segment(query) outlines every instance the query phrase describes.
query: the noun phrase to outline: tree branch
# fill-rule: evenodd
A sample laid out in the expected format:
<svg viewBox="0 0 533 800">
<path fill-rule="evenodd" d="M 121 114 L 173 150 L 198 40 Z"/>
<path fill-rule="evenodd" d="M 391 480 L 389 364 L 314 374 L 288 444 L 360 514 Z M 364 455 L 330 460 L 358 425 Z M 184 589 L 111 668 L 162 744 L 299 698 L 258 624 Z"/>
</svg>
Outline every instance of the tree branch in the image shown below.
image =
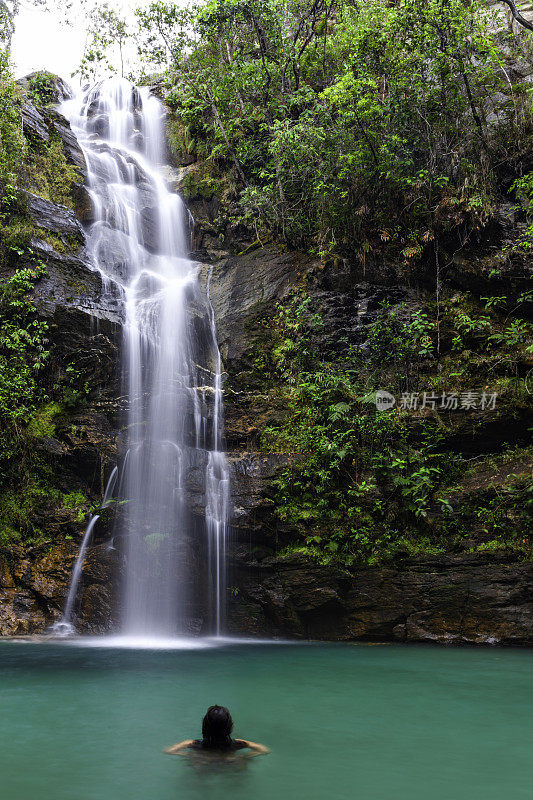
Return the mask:
<svg viewBox="0 0 533 800">
<path fill-rule="evenodd" d="M 510 9 L 513 19 L 520 24 L 520 25 L 528 30 L 533 31 L 533 25 L 527 20 L 523 17 L 517 9 L 513 0 L 499 0 L 506 4 Z"/>
</svg>

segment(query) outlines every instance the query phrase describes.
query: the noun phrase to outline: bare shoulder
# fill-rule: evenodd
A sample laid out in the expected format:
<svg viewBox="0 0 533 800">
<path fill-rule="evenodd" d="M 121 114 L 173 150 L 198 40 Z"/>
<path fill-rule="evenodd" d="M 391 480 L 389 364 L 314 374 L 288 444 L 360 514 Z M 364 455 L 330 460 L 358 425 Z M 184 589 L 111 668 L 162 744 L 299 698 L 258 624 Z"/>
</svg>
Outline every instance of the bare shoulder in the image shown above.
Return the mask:
<svg viewBox="0 0 533 800">
<path fill-rule="evenodd" d="M 164 749 L 164 752 L 168 754 L 181 754 L 183 750 L 185 750 L 193 745 L 194 740 L 188 739 L 173 745 Z"/>
<path fill-rule="evenodd" d="M 270 752 L 269 748 L 262 744 L 258 743 L 249 740 L 239 739 L 234 740 L 240 745 L 248 748 L 260 754 L 267 754 Z"/>
</svg>

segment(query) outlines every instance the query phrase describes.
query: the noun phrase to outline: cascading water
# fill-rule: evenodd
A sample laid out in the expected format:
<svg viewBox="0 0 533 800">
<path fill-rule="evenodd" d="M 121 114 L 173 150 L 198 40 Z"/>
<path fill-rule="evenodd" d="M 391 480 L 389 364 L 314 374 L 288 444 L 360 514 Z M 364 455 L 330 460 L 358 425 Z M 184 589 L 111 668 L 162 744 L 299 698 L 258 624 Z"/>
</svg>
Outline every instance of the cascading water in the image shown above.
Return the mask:
<svg viewBox="0 0 533 800">
<path fill-rule="evenodd" d="M 124 79 L 112 77 L 65 104 L 62 112 L 69 118 L 86 157 L 88 173 L 87 186 L 92 202 L 92 220 L 88 232 L 88 247 L 95 267 L 101 271 L 105 290 L 118 283 L 124 300 L 123 376 L 128 402 L 128 447 L 120 481 L 125 510 L 120 533 L 125 543 L 125 574 L 122 633 L 139 637 L 171 636 L 188 631 L 193 608 L 191 562 L 191 541 L 198 530 L 197 516 L 191 513 L 191 476 L 203 475 L 205 500 L 206 564 L 202 571 L 208 586 L 212 632 L 220 633 L 224 615 L 226 533 L 230 499 L 228 466 L 222 449 L 223 419 L 221 362 L 209 292 L 202 293 L 198 280 L 200 265 L 188 260 L 189 216 L 180 198 L 168 191 L 160 172 L 165 150 L 163 105 L 145 89 L 137 89 Z"/>
<path fill-rule="evenodd" d="M 101 515 L 90 515 L 88 523 L 83 536 L 79 552 L 75 562 L 66 602 L 61 619 L 52 625 L 51 632 L 57 636 L 69 636 L 75 632 L 74 620 L 75 616 L 75 607 L 87 549 L 91 541 L 94 528 Z M 118 469 L 115 465 L 107 482 L 101 506 L 99 510 L 103 512 L 113 501 L 113 494 L 118 476 Z"/>
<path fill-rule="evenodd" d="M 104 494 L 102 502 L 101 508 L 104 509 L 113 502 L 113 493 L 117 482 L 118 474 L 118 468 L 119 467 L 115 466 L 112 471 L 108 480 L 106 488 Z"/>
<path fill-rule="evenodd" d="M 52 627 L 52 632 L 59 636 L 67 636 L 75 632 L 74 621 L 74 609 L 87 548 L 91 539 L 94 527 L 99 518 L 99 515 L 91 516 L 83 537 L 81 546 L 75 563 L 65 606 L 61 620 L 55 623 Z"/>
<path fill-rule="evenodd" d="M 208 538 L 209 573 L 214 576 L 215 624 L 216 633 L 220 635 L 225 608 L 224 598 L 226 593 L 225 576 L 228 506 L 230 495 L 229 471 L 224 452 L 221 448 L 221 434 L 219 422 L 222 418 L 222 369 L 220 353 L 217 347 L 214 387 L 214 402 L 213 449 L 209 451 L 206 476 L 206 518 Z M 216 329 L 214 313 L 210 300 L 210 288 L 212 273 L 211 267 L 207 284 L 207 296 L 209 304 L 209 312 L 210 329 L 212 341 L 216 342 Z"/>
</svg>

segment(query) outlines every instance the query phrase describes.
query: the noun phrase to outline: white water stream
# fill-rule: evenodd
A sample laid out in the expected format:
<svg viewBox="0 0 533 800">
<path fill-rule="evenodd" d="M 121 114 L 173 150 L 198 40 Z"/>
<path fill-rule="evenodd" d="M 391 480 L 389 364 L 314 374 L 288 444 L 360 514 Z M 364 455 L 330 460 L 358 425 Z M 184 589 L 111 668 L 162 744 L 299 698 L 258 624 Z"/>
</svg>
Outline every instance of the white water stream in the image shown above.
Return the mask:
<svg viewBox="0 0 533 800">
<path fill-rule="evenodd" d="M 124 79 L 112 77 L 64 104 L 62 111 L 68 118 L 85 154 L 88 171 L 87 187 L 92 201 L 92 215 L 87 244 L 94 265 L 102 274 L 104 291 L 120 287 L 124 302 L 123 377 L 128 400 L 127 453 L 121 468 L 119 498 L 125 501 L 120 536 L 125 543 L 125 576 L 122 609 L 121 634 L 130 637 L 169 637 L 189 632 L 199 574 L 204 576 L 209 633 L 220 634 L 224 626 L 225 554 L 230 497 L 229 472 L 222 446 L 223 420 L 222 368 L 208 286 L 204 293 L 198 283 L 199 265 L 189 260 L 190 218 L 181 198 L 167 189 L 160 170 L 165 154 L 165 116 L 163 106 L 146 88 L 138 89 Z M 206 515 L 202 524 L 198 520 L 198 502 L 192 514 L 192 498 L 201 482 Z M 205 564 L 193 565 L 199 551 L 190 544 L 200 535 L 206 535 Z"/>
<path fill-rule="evenodd" d="M 52 631 L 57 635 L 61 636 L 70 635 L 76 631 L 73 623 L 74 617 L 74 608 L 77 597 L 78 589 L 85 559 L 86 551 L 91 539 L 94 527 L 99 518 L 99 515 L 93 515 L 90 519 L 85 531 L 77 558 L 75 562 L 68 594 L 65 606 L 61 620 L 54 624 Z"/>
</svg>

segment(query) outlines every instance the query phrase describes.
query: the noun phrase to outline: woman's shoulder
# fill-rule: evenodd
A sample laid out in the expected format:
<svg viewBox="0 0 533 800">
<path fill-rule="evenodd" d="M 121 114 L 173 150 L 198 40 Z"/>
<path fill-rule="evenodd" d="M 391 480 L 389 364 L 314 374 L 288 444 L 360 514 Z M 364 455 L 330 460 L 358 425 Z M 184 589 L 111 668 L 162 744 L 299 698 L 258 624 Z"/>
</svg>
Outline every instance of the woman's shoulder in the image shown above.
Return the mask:
<svg viewBox="0 0 533 800">
<path fill-rule="evenodd" d="M 202 740 L 192 740 L 189 746 L 190 748 L 195 749 L 204 749 L 204 744 Z"/>
<path fill-rule="evenodd" d="M 233 739 L 233 749 L 237 750 L 246 748 L 249 746 L 247 741 L 242 739 Z"/>
</svg>

